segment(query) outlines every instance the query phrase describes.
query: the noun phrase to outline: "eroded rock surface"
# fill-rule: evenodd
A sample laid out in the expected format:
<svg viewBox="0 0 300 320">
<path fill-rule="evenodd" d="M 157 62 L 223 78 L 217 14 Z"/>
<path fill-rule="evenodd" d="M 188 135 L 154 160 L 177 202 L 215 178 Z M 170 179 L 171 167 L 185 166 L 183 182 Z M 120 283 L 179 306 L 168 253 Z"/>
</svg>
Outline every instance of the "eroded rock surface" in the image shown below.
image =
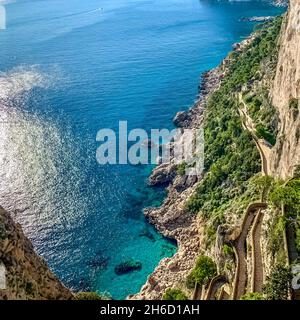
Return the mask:
<svg viewBox="0 0 300 320">
<path fill-rule="evenodd" d="M 0 207 L 0 264 L 5 271 L 5 288 L 0 289 L 0 300 L 47 300 L 66 300 L 74 298 L 71 291 L 65 287 L 51 271 L 44 260 L 39 256 L 35 252 L 31 242 L 24 234 L 20 225 L 15 223 L 12 219 L 9 213 Z"/>
</svg>

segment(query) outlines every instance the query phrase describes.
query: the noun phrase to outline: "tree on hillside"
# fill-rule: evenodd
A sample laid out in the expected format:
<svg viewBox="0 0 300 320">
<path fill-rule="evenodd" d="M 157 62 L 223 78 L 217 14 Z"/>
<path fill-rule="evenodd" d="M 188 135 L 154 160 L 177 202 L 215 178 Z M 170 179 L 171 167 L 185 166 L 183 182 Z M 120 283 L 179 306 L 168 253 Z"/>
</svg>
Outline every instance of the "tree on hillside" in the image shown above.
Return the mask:
<svg viewBox="0 0 300 320">
<path fill-rule="evenodd" d="M 188 300 L 187 296 L 183 293 L 181 289 L 175 288 L 168 288 L 165 292 L 162 298 L 162 300 Z"/>
<path fill-rule="evenodd" d="M 196 265 L 189 276 L 188 275 L 187 283 L 188 287 L 192 287 L 196 283 L 200 285 L 206 285 L 210 279 L 212 279 L 216 274 L 217 270 L 216 265 L 213 260 L 209 257 L 202 255 L 196 260 Z"/>
<path fill-rule="evenodd" d="M 263 291 L 266 296 L 267 300 L 287 300 L 289 296 L 292 277 L 292 274 L 290 268 L 280 265 L 278 265 L 273 268 L 270 275 L 267 278 L 266 284 L 264 286 Z"/>
</svg>

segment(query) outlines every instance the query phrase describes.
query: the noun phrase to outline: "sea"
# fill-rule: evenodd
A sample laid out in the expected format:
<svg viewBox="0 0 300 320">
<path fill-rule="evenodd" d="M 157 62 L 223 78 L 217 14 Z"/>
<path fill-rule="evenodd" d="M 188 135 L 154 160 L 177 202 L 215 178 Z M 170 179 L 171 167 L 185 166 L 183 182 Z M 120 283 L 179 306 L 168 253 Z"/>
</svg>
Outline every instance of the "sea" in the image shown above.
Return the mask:
<svg viewBox="0 0 300 320">
<path fill-rule="evenodd" d="M 284 10 L 273 6 L 267 1 L 164 0 L 18 0 L 0 2 L 3 27 L 0 31 L 0 205 L 9 211 L 15 220 L 21 224 L 25 233 L 56 275 L 69 287 L 76 291 L 95 291 L 109 294 L 115 299 L 123 299 L 138 292 L 161 259 L 173 256 L 178 248 L 175 242 L 162 236 L 144 219 L 143 208 L 161 206 L 167 191 L 161 187 L 150 187 L 146 183 L 154 164 L 99 164 L 95 156 L 100 143 L 95 139 L 99 130 L 106 128 L 118 131 L 119 121 L 127 121 L 128 129 L 140 128 L 145 130 L 173 128 L 172 120 L 178 110 L 185 110 L 192 106 L 197 96 L 202 73 L 217 66 L 232 49 L 232 45 L 248 36 L 256 25 L 252 22 L 242 21 L 245 17 L 278 15 Z M 141 263 L 142 268 L 122 275 L 115 274 L 115 266 L 130 260 Z"/>
</svg>

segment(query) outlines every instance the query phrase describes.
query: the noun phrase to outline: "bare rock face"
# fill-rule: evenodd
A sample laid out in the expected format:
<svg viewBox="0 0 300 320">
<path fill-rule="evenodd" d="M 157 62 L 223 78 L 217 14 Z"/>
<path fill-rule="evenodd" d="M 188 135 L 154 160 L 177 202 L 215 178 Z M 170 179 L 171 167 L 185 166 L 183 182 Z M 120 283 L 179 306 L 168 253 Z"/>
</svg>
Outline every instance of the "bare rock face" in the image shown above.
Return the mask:
<svg viewBox="0 0 300 320">
<path fill-rule="evenodd" d="M 129 299 L 154 300 L 161 299 L 164 293 L 167 288 L 185 286 L 187 276 L 191 271 L 203 245 L 204 224 L 200 217 L 185 211 L 186 200 L 193 194 L 202 176 L 192 175 L 179 175 L 177 172 L 177 165 L 172 162 L 160 165 L 154 169 L 149 179 L 149 184 L 153 186 L 164 184 L 168 184 L 168 195 L 162 206 L 158 208 L 151 208 L 144 210 L 145 215 L 150 223 L 154 225 L 158 231 L 166 237 L 176 240 L 178 247 L 177 253 L 171 258 L 166 258 L 162 260 L 152 274 L 148 277 L 147 281 L 138 294 L 128 297 Z M 199 89 L 200 97 L 193 107 L 187 111 L 177 113 L 174 122 L 178 127 L 193 129 L 198 128 L 202 125 L 207 96 L 217 89 L 224 74 L 224 67 L 222 66 L 205 73 L 203 76 L 203 81 Z"/>
<path fill-rule="evenodd" d="M 271 93 L 271 97 L 273 104 L 278 111 L 280 121 L 279 128 L 279 132 L 276 145 L 271 156 L 271 171 L 274 175 L 285 179 L 292 176 L 296 166 L 300 164 L 300 4 L 299 0 L 290 0 L 290 7 L 283 28 L 280 41 L 280 48 L 279 57 L 275 79 Z"/>
<path fill-rule="evenodd" d="M 178 127 L 184 127 L 189 123 L 190 119 L 188 112 L 182 111 L 178 111 L 176 115 L 173 120 L 173 123 Z"/>
<path fill-rule="evenodd" d="M 16 224 L 5 210 L 0 207 L 0 283 L 0 300 L 63 300 L 73 299 L 73 295 L 54 275 L 50 270 L 44 260 L 36 254 L 30 240 L 24 235 L 20 225 Z"/>
<path fill-rule="evenodd" d="M 153 186 L 164 185 L 168 184 L 172 182 L 176 175 L 176 170 L 177 166 L 171 163 L 162 163 L 162 164 L 155 168 L 149 178 L 149 185 Z"/>
<path fill-rule="evenodd" d="M 284 7 L 288 5 L 289 0 L 274 0 L 273 2 L 275 6 L 282 7 Z"/>
</svg>

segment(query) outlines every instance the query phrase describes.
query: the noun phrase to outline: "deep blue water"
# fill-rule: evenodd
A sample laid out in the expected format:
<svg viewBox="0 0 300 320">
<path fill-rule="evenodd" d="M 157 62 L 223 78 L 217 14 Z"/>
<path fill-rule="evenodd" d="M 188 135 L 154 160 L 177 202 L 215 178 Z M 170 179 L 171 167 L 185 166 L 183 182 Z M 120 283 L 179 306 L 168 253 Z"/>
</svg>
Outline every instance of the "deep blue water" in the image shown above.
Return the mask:
<svg viewBox="0 0 300 320">
<path fill-rule="evenodd" d="M 176 247 L 157 233 L 144 220 L 142 209 L 147 206 L 161 204 L 165 191 L 147 187 L 146 182 L 152 167 L 127 165 L 101 166 L 96 163 L 96 132 L 102 128 L 117 128 L 119 120 L 128 120 L 129 128 L 170 128 L 175 113 L 192 105 L 197 93 L 197 86 L 202 72 L 217 65 L 231 49 L 231 45 L 251 33 L 254 24 L 238 21 L 242 16 L 269 15 L 281 12 L 263 1 L 163 0 L 68 0 L 28 0 L 7 4 L 7 29 L 0 32 L 0 204 L 13 212 L 38 251 L 47 261 L 56 274 L 68 285 L 78 290 L 109 291 L 115 299 L 137 292 L 161 259 L 174 254 Z M 131 257 L 142 262 L 143 269 L 120 277 L 114 273 L 114 265 Z"/>
</svg>

